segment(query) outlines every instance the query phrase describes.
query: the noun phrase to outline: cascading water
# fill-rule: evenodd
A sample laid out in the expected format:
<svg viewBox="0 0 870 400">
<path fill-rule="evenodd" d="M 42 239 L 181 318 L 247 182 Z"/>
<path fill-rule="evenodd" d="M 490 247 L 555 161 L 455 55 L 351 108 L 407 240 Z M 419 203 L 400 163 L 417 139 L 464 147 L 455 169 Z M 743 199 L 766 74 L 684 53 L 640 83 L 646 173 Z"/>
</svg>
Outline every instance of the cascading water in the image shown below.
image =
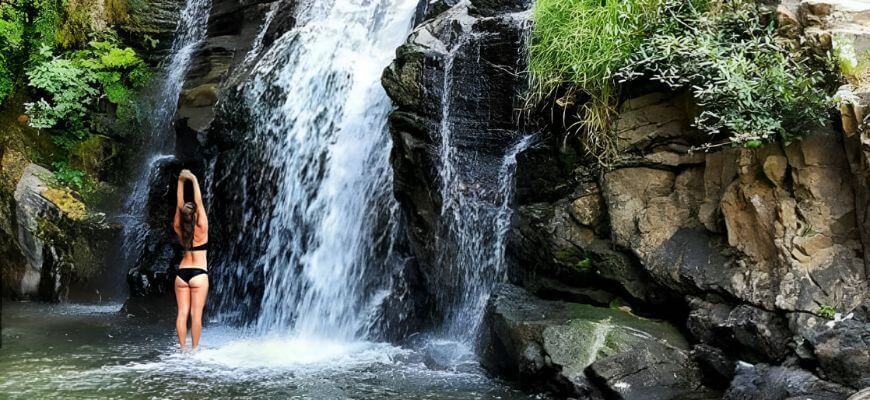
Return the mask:
<svg viewBox="0 0 870 400">
<path fill-rule="evenodd" d="M 381 71 L 393 60 L 395 50 L 407 36 L 417 4 L 414 0 L 309 1 L 298 5 L 297 26 L 279 38 L 260 59 L 244 92 L 251 117 L 251 141 L 260 142 L 257 171 L 269 171 L 243 179 L 239 186 L 244 191 L 269 183 L 276 192 L 258 218 L 246 213 L 245 219 L 263 222 L 239 240 L 264 240 L 259 253 L 237 265 L 223 265 L 230 275 L 262 270 L 265 286 L 255 326 L 263 332 L 283 332 L 303 336 L 343 340 L 357 339 L 363 332 L 369 310 L 382 295 L 390 274 L 385 269 L 385 257 L 376 245 L 390 239 L 392 226 L 385 215 L 395 209 L 391 194 L 390 147 L 386 124 L 391 105 L 380 83 Z"/>
<path fill-rule="evenodd" d="M 464 33 L 446 55 L 441 108 L 439 167 L 440 193 L 442 204 L 439 226 L 438 263 L 452 279 L 453 291 L 442 291 L 440 302 L 445 312 L 444 336 L 466 342 L 472 341 L 476 336 L 484 306 L 494 285 L 506 279 L 505 248 L 512 212 L 511 206 L 517 155 L 534 143 L 534 135 L 522 135 L 505 150 L 500 159 L 480 154 L 466 148 L 453 135 L 452 101 L 465 88 L 454 88 L 453 81 L 455 59 L 464 47 L 475 43 L 474 33 Z M 526 24 L 527 13 L 512 16 L 516 24 Z M 479 48 L 476 62 L 480 63 Z M 521 26 L 521 33 L 528 30 Z"/>
<path fill-rule="evenodd" d="M 171 124 L 171 119 L 175 113 L 184 78 L 188 70 L 192 55 L 205 37 L 209 11 L 211 7 L 211 0 L 187 0 L 181 11 L 178 25 L 170 52 L 169 61 L 163 66 L 153 93 L 147 93 L 148 102 L 144 105 L 150 110 L 149 126 L 145 131 L 147 135 L 142 147 L 147 150 L 142 154 L 137 176 L 132 185 L 124 207 L 122 238 L 122 247 L 123 267 L 128 268 L 135 262 L 141 253 L 144 244 L 141 239 L 149 227 L 144 220 L 151 183 L 155 178 L 159 164 L 175 158 L 172 154 L 174 139 L 174 131 Z"/>
<path fill-rule="evenodd" d="M 442 246 L 446 247 L 440 261 L 458 281 L 455 286 L 461 290 L 448 302 L 445 331 L 447 337 L 468 341 L 474 338 L 481 320 L 481 314 L 493 286 L 506 278 L 505 257 L 505 245 L 512 213 L 511 204 L 517 155 L 534 143 L 534 135 L 526 135 L 518 139 L 515 144 L 506 150 L 496 176 L 495 190 L 482 187 L 475 179 L 463 180 L 454 175 L 442 174 L 442 196 L 445 200 L 442 209 Z M 441 153 L 449 157 L 441 160 L 447 165 L 466 161 L 452 151 Z M 441 172 L 450 171 L 456 165 L 444 168 Z"/>
</svg>

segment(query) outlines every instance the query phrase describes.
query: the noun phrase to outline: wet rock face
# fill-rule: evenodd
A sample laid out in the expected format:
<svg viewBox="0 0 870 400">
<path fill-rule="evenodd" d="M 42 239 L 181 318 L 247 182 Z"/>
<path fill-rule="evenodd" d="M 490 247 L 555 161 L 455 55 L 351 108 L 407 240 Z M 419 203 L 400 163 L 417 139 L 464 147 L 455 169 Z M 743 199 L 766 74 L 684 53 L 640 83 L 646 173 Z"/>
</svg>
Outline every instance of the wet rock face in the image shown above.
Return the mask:
<svg viewBox="0 0 870 400">
<path fill-rule="evenodd" d="M 514 72 L 521 70 L 521 40 L 524 18 L 507 12 L 520 7 L 475 7 L 475 3 L 461 2 L 420 25 L 397 51 L 396 59 L 384 72 L 382 83 L 397 109 L 390 114 L 390 132 L 393 142 L 391 161 L 394 173 L 394 192 L 410 225 L 409 234 L 412 251 L 419 259 L 424 276 L 432 287 L 439 278 L 433 269 L 435 260 L 434 243 L 442 205 L 439 176 L 441 134 L 444 123 L 450 126 L 452 144 L 464 157 L 479 160 L 479 165 L 499 165 L 501 156 L 518 134 L 514 114 L 523 84 Z M 470 171 L 456 170 L 462 180 Z M 433 4 L 438 9 L 444 4 Z"/>
<path fill-rule="evenodd" d="M 173 41 L 173 35 L 177 28 L 179 11 L 184 5 L 184 0 L 147 0 L 149 1 L 126 2 L 127 7 L 128 19 L 118 27 L 121 34 L 138 47 L 139 53 L 152 64 L 156 65 L 166 57 Z"/>
<path fill-rule="evenodd" d="M 181 258 L 181 254 L 176 235 L 172 227 L 176 203 L 177 176 L 184 167 L 179 161 L 173 160 L 156 164 L 155 169 L 149 178 L 151 188 L 146 206 L 150 211 L 147 217 L 146 225 L 149 229 L 141 233 L 143 248 L 141 254 L 127 274 L 127 281 L 132 296 L 160 296 L 173 293 L 173 288 L 176 268 Z M 187 188 L 186 193 L 192 197 L 191 188 Z M 195 174 L 200 171 L 193 170 Z"/>
<path fill-rule="evenodd" d="M 567 396 L 585 398 L 599 398 L 603 394 L 616 393 L 623 398 L 672 398 L 693 394 L 701 398 L 715 398 L 714 393 L 701 385 L 700 370 L 686 350 L 686 341 L 679 332 L 669 324 L 637 317 L 621 310 L 571 303 L 544 301 L 515 286 L 502 285 L 495 290 L 487 306 L 480 346 L 481 362 L 490 371 L 518 380 L 528 385 L 546 388 Z"/>
<path fill-rule="evenodd" d="M 4 294 L 14 297 L 56 302 L 70 299 L 77 300 L 97 300 L 101 298 L 99 291 L 91 290 L 92 281 L 100 278 L 106 266 L 110 242 L 117 230 L 105 224 L 100 216 L 88 214 L 80 201 L 64 190 L 50 187 L 47 181 L 53 174 L 48 170 L 32 163 L 12 174 L 18 177 L 13 196 L 6 199 L 3 210 L 2 236 L 6 244 L 3 253 L 8 254 L 0 263 L 3 270 L 3 284 Z M 16 178 L 7 174 L 12 171 L 4 171 L 4 178 Z"/>
<path fill-rule="evenodd" d="M 244 62 L 253 46 L 268 47 L 275 39 L 295 25 L 295 0 L 256 1 L 250 0 L 215 0 L 212 4 L 207 27 L 206 39 L 192 56 L 190 68 L 185 78 L 183 91 L 180 95 L 175 125 L 181 141 L 189 140 L 190 144 L 184 148 L 199 150 L 196 144 L 186 138 L 205 132 L 215 118 L 215 106 L 225 90 L 244 80 L 253 64 Z M 262 38 L 257 38 L 267 15 L 274 8 L 274 14 Z"/>
</svg>

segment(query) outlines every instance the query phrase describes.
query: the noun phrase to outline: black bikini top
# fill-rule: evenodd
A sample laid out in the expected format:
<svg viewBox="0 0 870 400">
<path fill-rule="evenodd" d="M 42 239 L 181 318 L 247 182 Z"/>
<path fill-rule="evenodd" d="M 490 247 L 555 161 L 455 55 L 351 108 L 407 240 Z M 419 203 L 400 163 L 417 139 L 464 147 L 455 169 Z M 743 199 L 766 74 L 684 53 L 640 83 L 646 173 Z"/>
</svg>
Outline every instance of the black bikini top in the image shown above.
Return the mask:
<svg viewBox="0 0 870 400">
<path fill-rule="evenodd" d="M 207 242 L 200 245 L 192 247 L 188 249 L 183 248 L 183 246 L 179 245 L 182 249 L 184 251 L 190 252 L 208 250 L 209 248 L 208 242 Z"/>
</svg>

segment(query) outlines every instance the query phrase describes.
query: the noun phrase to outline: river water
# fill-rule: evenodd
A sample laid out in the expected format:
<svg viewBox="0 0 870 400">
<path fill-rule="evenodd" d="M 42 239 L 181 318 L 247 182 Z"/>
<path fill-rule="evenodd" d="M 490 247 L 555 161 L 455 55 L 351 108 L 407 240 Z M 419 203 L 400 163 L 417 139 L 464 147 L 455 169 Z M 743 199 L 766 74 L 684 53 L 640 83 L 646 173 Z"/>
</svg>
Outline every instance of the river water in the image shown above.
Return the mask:
<svg viewBox="0 0 870 400">
<path fill-rule="evenodd" d="M 6 301 L 2 310 L 2 347 L 0 351 L 0 397 L 17 399 L 57 398 L 269 398 L 328 399 L 515 399 L 534 398 L 486 376 L 469 350 L 459 343 L 428 341 L 413 350 L 383 343 L 312 340 L 255 334 L 235 328 L 213 324 L 204 329 L 202 349 L 195 353 L 185 354 L 178 351 L 174 335 L 174 321 L 125 316 L 118 312 L 119 304 L 95 306 L 70 304 L 52 305 Z"/>
</svg>

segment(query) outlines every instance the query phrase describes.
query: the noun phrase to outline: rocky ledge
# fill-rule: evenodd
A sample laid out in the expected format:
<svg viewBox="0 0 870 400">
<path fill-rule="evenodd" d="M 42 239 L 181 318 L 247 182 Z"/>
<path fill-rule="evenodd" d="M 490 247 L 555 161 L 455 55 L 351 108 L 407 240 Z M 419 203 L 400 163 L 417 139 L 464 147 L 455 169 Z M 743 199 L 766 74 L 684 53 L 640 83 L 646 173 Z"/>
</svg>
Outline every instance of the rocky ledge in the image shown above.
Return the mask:
<svg viewBox="0 0 870 400">
<path fill-rule="evenodd" d="M 104 223 L 102 216 L 89 213 L 82 202 L 65 189 L 52 186 L 49 181 L 53 175 L 48 169 L 29 162 L 17 153 L 9 151 L 2 154 L 2 163 L 5 167 L 0 172 L 0 185 L 15 185 L 13 190 L 1 189 L 0 220 L 0 266 L 2 270 L 3 294 L 15 298 L 57 302 L 69 299 L 80 300 L 100 300 L 104 296 L 96 289 L 95 281 L 107 268 L 110 245 L 119 230 Z"/>
<path fill-rule="evenodd" d="M 821 379 L 791 362 L 778 366 L 731 361 L 721 350 L 705 345 L 689 346 L 686 338 L 671 323 L 644 318 L 633 314 L 627 308 L 605 308 L 576 303 L 542 300 L 515 286 L 503 284 L 494 291 L 486 309 L 485 319 L 487 328 L 482 334 L 479 351 L 483 366 L 492 372 L 512 379 L 530 389 L 545 389 L 565 397 L 585 399 L 797 399 L 845 399 L 856 392 L 853 388 Z M 726 388 L 707 378 L 717 372 L 734 376 Z"/>
<path fill-rule="evenodd" d="M 486 330 L 481 337 L 480 350 L 484 367 L 500 375 L 511 378 L 533 388 L 545 388 L 566 396 L 584 398 L 602 398 L 613 393 L 626 398 L 665 399 L 678 397 L 687 398 L 717 398 L 715 393 L 702 385 L 700 366 L 691 359 L 686 340 L 675 327 L 666 322 L 646 319 L 617 308 L 597 307 L 585 304 L 540 300 L 517 286 L 503 285 L 495 289 L 486 308 L 485 319 Z"/>
</svg>

